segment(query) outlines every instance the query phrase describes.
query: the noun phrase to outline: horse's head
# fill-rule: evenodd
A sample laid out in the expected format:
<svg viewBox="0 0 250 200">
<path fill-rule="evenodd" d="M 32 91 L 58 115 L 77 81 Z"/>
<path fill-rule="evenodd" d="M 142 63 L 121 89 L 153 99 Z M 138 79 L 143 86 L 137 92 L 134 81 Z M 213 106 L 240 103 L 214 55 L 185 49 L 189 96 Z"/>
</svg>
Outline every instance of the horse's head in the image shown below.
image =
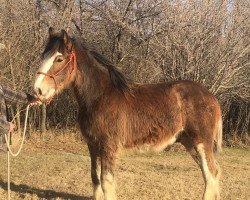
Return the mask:
<svg viewBox="0 0 250 200">
<path fill-rule="evenodd" d="M 34 86 L 34 90 L 38 98 L 42 101 L 50 101 L 53 97 L 59 93 L 65 88 L 69 87 L 74 80 L 76 72 L 76 57 L 71 39 L 65 30 L 63 30 L 59 33 L 54 32 L 53 28 L 49 28 L 49 39 L 44 51 L 42 55 L 42 66 L 38 69 L 37 75 Z"/>
</svg>

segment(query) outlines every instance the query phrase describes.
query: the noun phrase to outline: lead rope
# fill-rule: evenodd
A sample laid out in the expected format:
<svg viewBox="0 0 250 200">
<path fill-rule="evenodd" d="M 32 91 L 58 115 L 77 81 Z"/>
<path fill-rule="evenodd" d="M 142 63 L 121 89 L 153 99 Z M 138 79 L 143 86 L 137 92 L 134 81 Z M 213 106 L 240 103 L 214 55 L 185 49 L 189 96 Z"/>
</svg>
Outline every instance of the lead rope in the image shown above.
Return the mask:
<svg viewBox="0 0 250 200">
<path fill-rule="evenodd" d="M 30 105 L 28 105 L 26 109 L 25 123 L 24 126 L 23 134 L 21 144 L 17 152 L 15 153 L 14 154 L 10 147 L 10 132 L 8 132 L 8 137 L 5 133 L 5 138 L 8 150 L 7 154 L 8 170 L 8 200 L 12 199 L 10 197 L 11 188 L 10 190 L 10 155 L 14 157 L 17 157 L 20 153 L 22 149 L 24 142 L 26 133 L 27 123 L 28 116 Z"/>
</svg>

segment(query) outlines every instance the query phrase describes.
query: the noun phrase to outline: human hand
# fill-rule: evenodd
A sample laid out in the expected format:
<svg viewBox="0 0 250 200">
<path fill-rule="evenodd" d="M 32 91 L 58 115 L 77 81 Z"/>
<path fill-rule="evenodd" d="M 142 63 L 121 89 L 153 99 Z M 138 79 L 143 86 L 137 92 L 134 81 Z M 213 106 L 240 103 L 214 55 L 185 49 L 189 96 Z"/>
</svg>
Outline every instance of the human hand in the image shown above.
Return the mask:
<svg viewBox="0 0 250 200">
<path fill-rule="evenodd" d="M 10 122 L 9 123 L 10 127 L 9 128 L 9 132 L 13 132 L 15 127 L 14 123 Z"/>
<path fill-rule="evenodd" d="M 37 106 L 42 105 L 42 103 L 39 99 L 35 99 L 28 104 L 31 106 Z"/>
</svg>

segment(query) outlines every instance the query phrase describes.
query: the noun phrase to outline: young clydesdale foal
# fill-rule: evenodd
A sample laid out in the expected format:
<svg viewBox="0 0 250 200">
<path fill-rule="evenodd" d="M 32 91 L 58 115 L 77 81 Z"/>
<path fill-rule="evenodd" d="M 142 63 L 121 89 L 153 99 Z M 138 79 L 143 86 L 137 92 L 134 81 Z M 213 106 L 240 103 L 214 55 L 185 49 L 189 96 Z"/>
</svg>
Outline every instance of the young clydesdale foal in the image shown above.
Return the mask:
<svg viewBox="0 0 250 200">
<path fill-rule="evenodd" d="M 114 174 L 115 160 L 119 148 L 144 148 L 156 150 L 161 150 L 177 141 L 184 145 L 187 150 L 201 168 L 205 183 L 205 190 L 202 199 L 209 200 L 219 199 L 219 167 L 215 159 L 215 152 L 221 148 L 222 134 L 222 123 L 220 106 L 216 98 L 205 88 L 197 83 L 189 81 L 177 81 L 168 83 L 152 84 L 137 84 L 127 80 L 111 63 L 97 52 L 87 48 L 81 40 L 70 38 L 64 30 L 57 34 L 50 27 L 48 42 L 43 54 L 43 63 L 38 72 L 34 87 L 37 96 L 44 101 L 50 100 L 56 95 L 66 88 L 72 87 L 79 105 L 79 122 L 82 133 L 87 143 L 91 158 L 91 173 L 95 200 L 101 199 L 103 195 L 105 200 L 116 200 Z"/>
</svg>

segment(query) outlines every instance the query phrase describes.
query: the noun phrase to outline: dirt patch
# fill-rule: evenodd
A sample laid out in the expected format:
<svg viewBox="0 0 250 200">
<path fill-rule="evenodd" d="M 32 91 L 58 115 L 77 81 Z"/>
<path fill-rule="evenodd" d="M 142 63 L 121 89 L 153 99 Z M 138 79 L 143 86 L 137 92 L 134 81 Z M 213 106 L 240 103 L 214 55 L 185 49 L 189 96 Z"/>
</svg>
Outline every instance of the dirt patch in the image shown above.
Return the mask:
<svg viewBox="0 0 250 200">
<path fill-rule="evenodd" d="M 19 157 L 11 159 L 11 163 L 12 199 L 18 200 L 21 199 L 55 199 L 59 200 L 64 199 L 79 199 L 87 200 L 91 199 L 92 191 L 90 175 L 90 160 L 85 144 L 69 135 L 59 137 L 55 137 L 47 138 L 43 141 L 38 138 L 26 142 L 23 151 Z M 179 148 L 167 152 L 142 154 L 124 155 L 118 159 L 116 175 L 118 199 L 123 200 L 131 199 L 132 200 L 156 200 L 201 199 L 204 186 L 201 173 L 199 169 L 195 163 L 187 153 Z M 250 171 L 250 154 L 248 149 L 230 149 L 226 148 L 219 156 L 219 162 L 222 168 L 221 191 L 222 199 L 233 200 L 245 200 L 249 199 Z M 0 200 L 5 200 L 7 193 L 7 159 L 6 154 L 0 152 Z"/>
</svg>

